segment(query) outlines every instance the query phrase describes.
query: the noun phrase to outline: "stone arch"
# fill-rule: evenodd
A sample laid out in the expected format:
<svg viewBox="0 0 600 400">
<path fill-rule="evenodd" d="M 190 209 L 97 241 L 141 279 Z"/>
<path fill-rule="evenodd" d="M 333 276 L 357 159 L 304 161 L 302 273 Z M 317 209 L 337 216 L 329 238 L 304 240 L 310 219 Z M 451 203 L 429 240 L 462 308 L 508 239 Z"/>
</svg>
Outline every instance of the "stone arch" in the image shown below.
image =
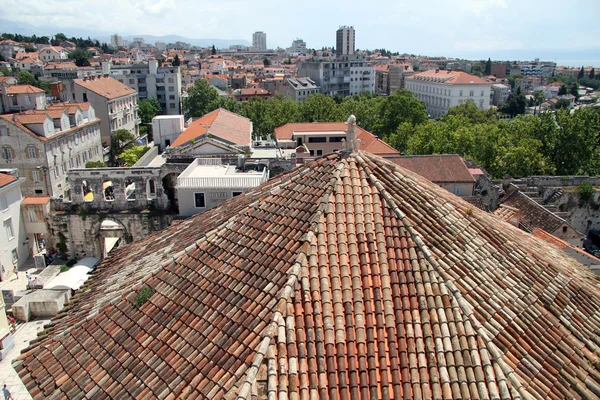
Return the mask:
<svg viewBox="0 0 600 400">
<path fill-rule="evenodd" d="M 177 214 L 179 211 L 178 206 L 178 202 L 176 196 L 176 189 L 175 191 L 176 186 L 178 173 L 173 172 L 168 174 L 163 177 L 162 182 L 164 192 L 168 198 L 169 204 L 169 209 Z"/>
<path fill-rule="evenodd" d="M 97 227 L 95 228 L 96 234 L 95 236 L 98 241 L 98 247 L 103 258 L 107 256 L 110 250 L 131 242 L 132 238 L 125 224 L 117 218 L 109 217 L 105 217 L 98 221 Z"/>
</svg>

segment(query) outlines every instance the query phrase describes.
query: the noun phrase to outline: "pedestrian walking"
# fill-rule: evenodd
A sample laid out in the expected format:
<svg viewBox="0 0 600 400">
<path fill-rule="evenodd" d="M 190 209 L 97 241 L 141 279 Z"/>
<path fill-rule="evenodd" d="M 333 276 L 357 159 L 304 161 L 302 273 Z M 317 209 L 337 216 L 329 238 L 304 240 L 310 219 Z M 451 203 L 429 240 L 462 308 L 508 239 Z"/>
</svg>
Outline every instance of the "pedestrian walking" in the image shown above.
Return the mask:
<svg viewBox="0 0 600 400">
<path fill-rule="evenodd" d="M 18 279 L 18 268 L 16 264 L 15 263 L 13 270 L 15 274 L 17 279 Z"/>
<path fill-rule="evenodd" d="M 11 393 L 7 387 L 5 383 L 4 385 L 3 388 L 3 393 L 5 400 L 14 400 Z"/>
<path fill-rule="evenodd" d="M 28 281 L 31 280 L 31 276 L 27 270 L 26 272 L 26 278 Z"/>
</svg>

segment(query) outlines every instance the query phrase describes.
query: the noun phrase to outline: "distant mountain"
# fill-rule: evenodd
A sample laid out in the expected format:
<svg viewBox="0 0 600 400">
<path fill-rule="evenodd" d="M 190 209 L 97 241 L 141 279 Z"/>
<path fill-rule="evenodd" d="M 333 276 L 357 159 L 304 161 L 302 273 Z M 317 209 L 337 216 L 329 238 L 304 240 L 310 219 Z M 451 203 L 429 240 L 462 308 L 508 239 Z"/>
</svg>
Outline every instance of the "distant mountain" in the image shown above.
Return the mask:
<svg viewBox="0 0 600 400">
<path fill-rule="evenodd" d="M 0 33 L 17 33 L 29 36 L 35 34 L 38 36 L 50 36 L 57 33 L 63 33 L 68 37 L 79 37 L 96 39 L 102 42 L 110 43 L 110 37 L 112 33 L 108 32 L 96 31 L 76 28 L 72 29 L 65 29 L 48 26 L 40 27 L 36 27 L 26 23 L 16 22 L 4 19 L 0 19 Z M 157 36 L 140 34 L 132 35 L 127 35 L 123 34 L 122 37 L 127 40 L 133 40 L 134 37 L 143 37 L 145 42 L 153 45 L 157 41 L 161 41 L 167 43 L 173 43 L 180 41 L 188 43 L 195 46 L 206 47 L 214 45 L 218 48 L 227 48 L 232 45 L 251 45 L 249 41 L 241 39 L 192 39 L 176 35 Z"/>
</svg>

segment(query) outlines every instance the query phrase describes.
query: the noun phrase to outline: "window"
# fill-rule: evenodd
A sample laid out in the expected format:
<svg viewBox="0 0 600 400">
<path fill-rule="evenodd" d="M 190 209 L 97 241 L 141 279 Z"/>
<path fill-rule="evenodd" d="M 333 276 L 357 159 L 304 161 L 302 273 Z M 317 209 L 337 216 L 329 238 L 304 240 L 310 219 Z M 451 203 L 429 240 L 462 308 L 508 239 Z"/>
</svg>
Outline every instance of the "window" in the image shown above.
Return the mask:
<svg viewBox="0 0 600 400">
<path fill-rule="evenodd" d="M 330 137 L 329 140 L 330 143 L 339 142 L 343 142 L 341 141 L 345 138 L 343 137 Z"/>
<path fill-rule="evenodd" d="M 168 90 L 171 92 L 174 92 L 175 90 L 173 86 L 169 86 Z"/>
<path fill-rule="evenodd" d="M 484 96 L 484 90 L 481 90 L 481 96 Z"/>
<path fill-rule="evenodd" d="M 327 139 L 326 137 L 309 137 L 309 143 L 324 143 L 328 140 Z"/>
<path fill-rule="evenodd" d="M 196 208 L 205 208 L 205 194 L 203 193 L 194 193 L 195 205 Z"/>
<path fill-rule="evenodd" d="M 316 150 L 316 153 L 317 157 L 321 156 L 323 155 L 323 151 L 321 150 Z"/>
<path fill-rule="evenodd" d="M 12 249 L 12 259 L 13 263 L 17 263 L 18 261 L 18 253 L 16 248 L 14 249 Z"/>
<path fill-rule="evenodd" d="M 5 127 L 0 127 L 0 136 L 9 136 L 8 131 L 9 130 Z"/>
<path fill-rule="evenodd" d="M 174 83 L 174 78 L 169 78 L 168 81 L 168 83 Z"/>
<path fill-rule="evenodd" d="M 562 232 L 565 233 L 567 232 L 567 226 L 563 226 L 562 228 Z"/>
<path fill-rule="evenodd" d="M 176 103 L 170 103 L 169 106 L 172 110 L 173 109 L 176 107 L 175 104 Z"/>
<path fill-rule="evenodd" d="M 37 221 L 37 218 L 35 210 L 30 210 L 32 209 L 28 210 L 28 221 L 33 223 Z"/>
<path fill-rule="evenodd" d="M 1 196 L 0 199 L 0 210 L 4 210 L 3 211 L 8 209 L 8 205 L 7 201 L 6 196 Z"/>
<path fill-rule="evenodd" d="M 10 240 L 14 238 L 14 232 L 11 218 L 8 218 L 8 219 L 4 221 L 4 226 L 7 236 L 9 239 Z"/>
<path fill-rule="evenodd" d="M 460 90 L 459 92 L 459 96 L 462 97 L 463 95 L 463 90 Z"/>
<path fill-rule="evenodd" d="M 240 191 L 236 192 L 232 192 L 232 197 L 236 197 L 242 194 L 242 192 L 238 192 Z"/>
<path fill-rule="evenodd" d="M 34 191 L 36 195 L 41 195 L 43 194 L 43 190 L 39 189 L 37 189 Z"/>
<path fill-rule="evenodd" d="M 169 95 L 169 99 L 171 100 L 175 100 L 175 95 Z"/>
<path fill-rule="evenodd" d="M 32 173 L 32 178 L 34 183 L 39 183 L 40 181 L 39 176 L 39 172 L 35 170 L 33 170 Z"/>
<path fill-rule="evenodd" d="M 471 90 L 469 96 L 472 97 L 474 96 L 474 90 Z"/>
<path fill-rule="evenodd" d="M 11 161 L 13 158 L 13 152 L 11 147 L 7 146 L 2 148 L 2 157 L 7 161 Z"/>
<path fill-rule="evenodd" d="M 315 153 L 314 150 L 309 150 L 310 156 L 313 157 L 314 157 Z"/>
<path fill-rule="evenodd" d="M 135 79 L 129 79 L 129 83 L 131 84 L 135 84 Z"/>
<path fill-rule="evenodd" d="M 457 195 L 458 197 L 460 194 L 460 187 L 456 185 L 454 185 L 452 190 L 453 194 Z"/>
</svg>

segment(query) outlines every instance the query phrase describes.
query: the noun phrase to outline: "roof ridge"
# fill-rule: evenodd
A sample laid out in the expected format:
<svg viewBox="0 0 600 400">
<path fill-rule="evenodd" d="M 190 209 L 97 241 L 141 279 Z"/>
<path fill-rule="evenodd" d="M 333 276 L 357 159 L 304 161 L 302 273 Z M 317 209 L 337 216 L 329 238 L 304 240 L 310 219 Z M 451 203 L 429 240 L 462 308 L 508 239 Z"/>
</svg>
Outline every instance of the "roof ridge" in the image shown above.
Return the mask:
<svg viewBox="0 0 600 400">
<path fill-rule="evenodd" d="M 369 161 L 362 158 L 360 154 L 355 155 L 356 160 L 360 163 L 368 174 L 368 178 L 377 189 L 392 211 L 405 227 L 417 247 L 422 253 L 435 272 L 439 275 L 441 283 L 445 285 L 456 301 L 460 309 L 464 314 L 472 323 L 478 335 L 484 342 L 491 355 L 492 360 L 497 363 L 502 371 L 511 383 L 511 386 L 517 390 L 524 400 L 532 399 L 531 395 L 523 388 L 523 384 L 518 377 L 514 369 L 504 361 L 501 350 L 495 345 L 473 312 L 473 308 L 454 283 L 450 275 L 444 270 L 433 256 L 429 249 L 406 215 L 398 206 L 383 184 L 376 177 L 371 170 L 369 163 L 378 163 L 371 160 L 368 153 L 359 152 L 365 154 Z M 396 171 L 400 170 L 397 165 L 387 162 Z"/>
<path fill-rule="evenodd" d="M 345 165 L 343 161 L 346 155 L 342 155 L 333 173 L 328 186 L 323 193 L 315 212 L 312 216 L 310 222 L 310 226 L 304 238 L 303 243 L 299 249 L 296 259 L 288 271 L 288 278 L 279 295 L 271 321 L 267 327 L 263 330 L 263 337 L 258 346 L 253 360 L 250 366 L 245 372 L 246 376 L 239 389 L 236 399 L 245 400 L 250 399 L 252 391 L 252 386 L 256 379 L 260 367 L 268 351 L 269 346 L 275 335 L 278 329 L 280 319 L 283 318 L 285 309 L 293 294 L 303 265 L 308 262 L 309 251 L 311 243 L 316 237 L 316 226 L 318 221 L 325 213 L 330 196 L 333 192 L 343 172 Z"/>
</svg>

